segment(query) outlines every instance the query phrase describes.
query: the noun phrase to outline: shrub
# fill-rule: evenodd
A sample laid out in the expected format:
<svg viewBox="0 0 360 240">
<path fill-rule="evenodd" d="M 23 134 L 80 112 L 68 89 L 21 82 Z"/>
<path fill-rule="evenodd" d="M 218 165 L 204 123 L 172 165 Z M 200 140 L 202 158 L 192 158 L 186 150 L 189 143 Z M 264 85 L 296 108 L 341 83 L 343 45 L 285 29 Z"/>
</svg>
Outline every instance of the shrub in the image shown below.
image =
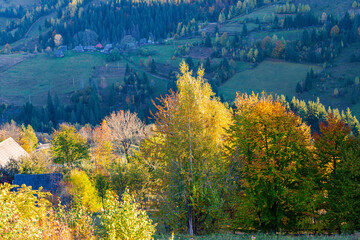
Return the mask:
<svg viewBox="0 0 360 240">
<path fill-rule="evenodd" d="M 51 207 L 51 203 L 45 198 L 49 194 L 36 190 L 32 190 L 31 187 L 27 187 L 24 185 L 13 192 L 13 188 L 18 186 L 6 183 L 1 185 L 0 186 L 0 235 L 0 239 L 71 239 L 71 230 L 63 223 L 57 219 Z"/>
<path fill-rule="evenodd" d="M 102 238 L 107 239 L 139 240 L 152 239 L 155 232 L 155 225 L 152 224 L 152 220 L 149 218 L 144 210 L 140 210 L 138 205 L 135 201 L 134 197 L 130 195 L 127 190 L 122 196 L 122 202 L 120 203 L 117 199 L 117 195 L 108 191 L 107 196 L 104 202 L 104 206 L 105 210 L 100 218 L 101 226 Z"/>
<path fill-rule="evenodd" d="M 75 169 L 70 172 L 68 183 L 70 184 L 68 190 L 71 195 L 73 199 L 73 203 L 74 207 L 79 209 L 82 208 L 86 209 L 88 211 L 92 212 L 96 211 L 100 209 L 100 201 L 96 189 L 85 172 L 80 170 Z"/>
</svg>

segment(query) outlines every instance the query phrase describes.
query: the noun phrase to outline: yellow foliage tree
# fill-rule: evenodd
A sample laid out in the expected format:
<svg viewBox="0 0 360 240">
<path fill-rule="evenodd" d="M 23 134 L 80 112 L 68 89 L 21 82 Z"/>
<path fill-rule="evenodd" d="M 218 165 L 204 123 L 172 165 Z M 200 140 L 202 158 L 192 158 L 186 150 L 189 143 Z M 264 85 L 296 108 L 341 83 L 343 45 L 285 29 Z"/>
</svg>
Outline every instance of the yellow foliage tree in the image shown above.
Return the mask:
<svg viewBox="0 0 360 240">
<path fill-rule="evenodd" d="M 24 185 L 13 192 L 13 188 L 18 186 L 5 183 L 0 185 L 0 239 L 72 239 L 71 233 L 71 229 L 69 228 L 62 222 L 57 219 L 52 209 L 51 204 L 46 198 L 48 194 L 40 191 L 41 190 L 32 190 L 31 187 L 27 187 Z"/>
<path fill-rule="evenodd" d="M 224 140 L 225 134 L 231 123 L 231 111 L 215 96 L 210 86 L 204 79 L 204 69 L 198 69 L 197 78 L 193 77 L 189 67 L 183 62 L 180 66 L 180 74 L 177 82 L 178 92 L 169 95 L 161 100 L 161 105 L 156 105 L 158 112 L 155 116 L 156 122 L 155 135 L 147 143 L 153 152 L 144 156 L 160 162 L 160 178 L 163 184 L 162 188 L 164 197 L 160 207 L 166 222 L 178 231 L 188 231 L 190 235 L 207 231 L 218 223 L 221 206 L 219 195 L 220 176 L 223 171 L 222 151 L 224 146 Z M 150 142 L 157 137 L 158 141 Z"/>
<path fill-rule="evenodd" d="M 113 158 L 112 153 L 113 148 L 111 140 L 111 130 L 107 124 L 108 123 L 104 120 L 101 125 L 95 128 L 93 134 L 94 147 L 92 149 L 92 154 L 95 161 L 95 166 L 96 170 L 103 171 L 107 171 Z"/>
<path fill-rule="evenodd" d="M 96 189 L 85 172 L 77 169 L 73 169 L 70 173 L 68 181 L 69 186 L 67 191 L 72 195 L 75 208 L 83 208 L 90 212 L 94 212 L 100 210 L 100 200 L 98 195 Z"/>
<path fill-rule="evenodd" d="M 26 128 L 23 124 L 21 127 L 20 140 L 20 144 L 24 149 L 26 151 L 29 153 L 33 152 L 37 148 L 38 144 L 38 140 L 34 131 L 31 125 L 28 125 Z"/>
</svg>

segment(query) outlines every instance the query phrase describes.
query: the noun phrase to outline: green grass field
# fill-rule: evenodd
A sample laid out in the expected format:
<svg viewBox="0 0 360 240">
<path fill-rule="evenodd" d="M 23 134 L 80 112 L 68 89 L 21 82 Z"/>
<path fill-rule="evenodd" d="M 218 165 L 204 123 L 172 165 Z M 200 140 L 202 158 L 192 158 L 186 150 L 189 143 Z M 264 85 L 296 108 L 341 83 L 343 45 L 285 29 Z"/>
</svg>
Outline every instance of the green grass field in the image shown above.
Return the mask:
<svg viewBox="0 0 360 240">
<path fill-rule="evenodd" d="M 240 34 L 241 33 L 243 28 L 243 24 L 241 24 L 237 22 L 228 22 L 221 26 L 220 27 L 219 29 L 221 33 L 226 32 L 231 34 L 238 33 Z M 248 31 L 252 31 L 258 28 L 259 24 L 249 23 L 247 24 L 246 24 Z"/>
<path fill-rule="evenodd" d="M 274 12 L 275 14 L 276 5 L 270 5 L 254 11 L 246 15 L 238 16 L 240 17 L 235 17 L 235 18 L 231 20 L 234 21 L 242 23 L 247 19 L 257 20 L 255 19 L 258 18 L 261 23 L 264 19 L 264 16 L 268 16 L 273 14 Z"/>
<path fill-rule="evenodd" d="M 295 0 L 294 3 L 296 4 L 300 3 L 305 4 L 309 4 L 312 10 L 317 14 L 322 14 L 322 12 L 330 13 L 335 14 L 335 16 L 339 14 L 342 14 L 349 9 L 351 9 L 351 6 L 354 0 Z"/>
<path fill-rule="evenodd" d="M 242 71 L 236 74 L 219 88 L 220 92 L 224 95 L 225 99 L 230 100 L 234 99 L 237 91 L 250 93 L 253 91 L 258 93 L 264 91 L 270 93 L 283 94 L 287 96 L 294 96 L 296 93 L 296 85 L 299 81 L 304 80 L 308 71 L 313 68 L 316 73 L 322 70 L 319 66 L 313 65 L 290 63 L 279 61 L 272 61 L 268 60 L 261 63 L 254 69 Z"/>
<path fill-rule="evenodd" d="M 6 99 L 11 103 L 17 105 L 21 105 L 28 100 L 29 96 L 34 104 L 42 105 L 46 102 L 46 98 L 48 90 L 56 91 L 60 98 L 66 101 L 69 93 L 75 90 L 87 85 L 95 67 L 101 66 L 105 64 L 105 56 L 99 53 L 91 54 L 86 53 L 82 54 L 78 54 L 67 52 L 65 58 L 56 58 L 42 54 L 29 58 L 13 66 L 0 74 L 0 95 L 2 99 Z"/>
<path fill-rule="evenodd" d="M 158 63 L 166 64 L 170 64 L 172 66 L 177 68 L 182 60 L 183 58 L 176 57 L 174 61 L 172 58 L 174 55 L 174 53 L 178 46 L 184 45 L 187 43 L 191 43 L 201 41 L 201 38 L 197 37 L 198 38 L 194 38 L 183 40 L 174 40 L 174 42 L 163 45 L 147 45 L 142 47 L 141 49 L 144 49 L 148 51 L 153 59 Z M 145 65 L 148 59 L 148 56 L 141 56 L 140 54 L 136 53 L 132 53 L 127 55 L 129 59 L 131 59 L 132 60 L 134 64 L 139 65 L 140 60 L 142 60 Z M 195 59 L 194 62 L 196 62 Z"/>
<path fill-rule="evenodd" d="M 198 240 L 347 240 L 360 239 L 353 235 L 342 235 L 324 236 L 326 235 L 318 236 L 311 236 L 313 235 L 305 236 L 307 235 L 301 236 L 286 236 L 276 235 L 258 234 L 239 234 L 238 235 L 232 234 L 217 234 L 193 237 L 181 235 L 182 236 L 175 235 L 174 240 L 191 240 L 189 239 Z M 156 236 L 154 240 L 169 240 L 171 236 L 167 235 L 165 236 Z"/>
</svg>

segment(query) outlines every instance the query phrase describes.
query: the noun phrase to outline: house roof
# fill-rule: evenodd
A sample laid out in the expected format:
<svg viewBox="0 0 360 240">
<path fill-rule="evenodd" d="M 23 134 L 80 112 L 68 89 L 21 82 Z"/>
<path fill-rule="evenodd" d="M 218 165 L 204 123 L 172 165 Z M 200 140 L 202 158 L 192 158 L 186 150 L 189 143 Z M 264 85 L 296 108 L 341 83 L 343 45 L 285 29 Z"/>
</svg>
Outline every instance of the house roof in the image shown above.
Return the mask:
<svg viewBox="0 0 360 240">
<path fill-rule="evenodd" d="M 21 186 L 24 184 L 27 186 L 31 186 L 32 188 L 37 190 L 41 187 L 43 187 L 43 191 L 48 191 L 52 193 L 53 194 L 55 194 L 60 191 L 60 182 L 64 176 L 60 173 L 53 173 L 51 174 L 16 174 L 14 178 L 13 184 L 16 185 Z"/>
<path fill-rule="evenodd" d="M 6 166 L 9 162 L 11 159 L 16 160 L 23 156 L 28 156 L 28 153 L 11 137 L 7 139 L 0 143 L 0 167 L 2 166 Z"/>
</svg>

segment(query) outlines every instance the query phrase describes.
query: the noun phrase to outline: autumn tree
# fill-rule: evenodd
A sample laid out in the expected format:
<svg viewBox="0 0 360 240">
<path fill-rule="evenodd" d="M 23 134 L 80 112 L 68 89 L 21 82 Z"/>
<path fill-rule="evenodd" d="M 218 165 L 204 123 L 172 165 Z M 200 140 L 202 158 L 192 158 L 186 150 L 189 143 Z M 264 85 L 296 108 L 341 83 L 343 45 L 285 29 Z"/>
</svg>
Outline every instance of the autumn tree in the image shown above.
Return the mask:
<svg viewBox="0 0 360 240">
<path fill-rule="evenodd" d="M 6 123 L 1 126 L 0 131 L 0 141 L 6 140 L 7 138 L 11 137 L 17 142 L 19 142 L 21 137 L 21 128 L 18 127 L 14 121 L 9 122 L 11 123 Z"/>
<path fill-rule="evenodd" d="M 71 238 L 71 231 L 64 222 L 59 222 L 55 215 L 50 203 L 47 199 L 49 194 L 40 190 L 33 190 L 29 187 L 23 186 L 15 191 L 13 189 L 18 186 L 5 183 L 0 185 L 0 206 L 1 210 L 0 215 L 0 238 L 3 239 L 54 239 L 58 238 L 69 239 Z"/>
<path fill-rule="evenodd" d="M 72 167 L 80 165 L 82 160 L 88 160 L 90 156 L 89 155 L 89 144 L 87 143 L 87 139 L 80 135 L 76 130 L 74 126 L 65 124 L 62 124 L 59 130 L 57 130 L 53 133 L 53 137 L 51 143 L 51 150 L 53 154 L 55 163 L 62 164 L 67 167 Z"/>
<path fill-rule="evenodd" d="M 61 45 L 62 45 L 63 41 L 63 38 L 60 34 L 56 34 L 54 37 L 54 43 L 56 47 L 57 45 L 57 47 Z"/>
<path fill-rule="evenodd" d="M 36 136 L 35 132 L 31 125 L 28 125 L 26 128 L 23 124 L 21 127 L 21 131 L 20 135 L 21 135 L 19 143 L 24 149 L 26 151 L 29 153 L 33 152 L 37 148 L 38 144 L 38 140 Z"/>
<path fill-rule="evenodd" d="M 108 125 L 106 121 L 104 120 L 101 124 L 101 125 L 95 128 L 92 135 L 94 146 L 91 148 L 92 156 L 95 161 L 95 169 L 100 171 L 107 171 L 109 168 L 113 157 L 112 154 L 112 150 L 113 146 L 111 140 L 111 130 Z"/>
<path fill-rule="evenodd" d="M 126 157 L 130 155 L 133 147 L 138 144 L 144 138 L 145 134 L 145 126 L 143 122 L 139 119 L 136 113 L 132 113 L 129 111 L 123 112 L 125 111 L 118 111 L 113 113 L 109 116 L 105 118 L 107 124 L 111 131 L 112 141 L 116 151 L 121 154 L 125 154 Z"/>
<path fill-rule="evenodd" d="M 229 168 L 238 169 L 233 173 L 238 176 L 237 183 L 241 188 L 240 204 L 234 226 L 276 232 L 281 229 L 286 230 L 298 227 L 302 221 L 306 220 L 306 215 L 312 213 L 312 200 L 311 191 L 313 182 L 310 176 L 313 166 L 311 155 L 311 143 L 310 128 L 303 123 L 300 117 L 289 111 L 278 101 L 269 96 L 260 96 L 253 94 L 238 95 L 235 101 L 236 108 L 235 123 L 231 128 L 229 141 L 230 157 Z"/>
<path fill-rule="evenodd" d="M 285 48 L 285 47 L 281 40 L 278 40 L 275 45 L 275 48 L 273 49 L 272 56 L 276 58 L 281 58 L 283 55 Z"/>
<path fill-rule="evenodd" d="M 84 171 L 76 169 L 72 169 L 70 173 L 67 180 L 66 179 L 67 185 L 67 189 L 68 193 L 72 196 L 73 204 L 74 207 L 79 209 L 83 208 L 87 211 L 93 212 L 100 209 L 100 200 L 97 192 L 95 186 L 91 182 L 88 176 Z"/>
<path fill-rule="evenodd" d="M 352 163 L 347 162 L 343 163 L 344 150 L 350 148 L 352 140 L 350 136 L 351 130 L 349 126 L 332 114 L 329 114 L 325 122 L 320 122 L 320 133 L 314 134 L 315 143 L 319 169 L 319 178 L 318 182 L 319 186 L 324 192 L 320 201 L 323 203 L 320 207 L 325 208 L 327 212 L 323 219 L 328 229 L 335 230 L 340 232 L 344 221 L 343 218 L 349 211 L 343 203 L 348 203 L 346 197 L 349 193 L 344 192 L 343 181 L 348 182 L 352 179 L 346 179 L 347 177 L 342 174 L 352 170 L 343 167 L 346 165 L 351 168 L 351 164 L 358 167 L 358 160 Z"/>
<path fill-rule="evenodd" d="M 144 153 L 145 161 L 154 162 L 151 166 L 157 166 L 158 175 L 162 185 L 160 211 L 163 221 L 177 231 L 185 231 L 192 235 L 212 231 L 221 224 L 222 212 L 222 201 L 220 196 L 224 165 L 222 159 L 225 131 L 231 123 L 231 112 L 214 95 L 209 84 L 203 79 L 204 69 L 198 69 L 197 78 L 193 77 L 189 67 L 183 62 L 180 66 L 180 74 L 177 82 L 178 92 L 170 94 L 160 100 L 160 105 L 156 105 L 158 111 L 155 115 L 156 122 L 154 135 L 146 141 L 148 152 Z"/>
<path fill-rule="evenodd" d="M 331 29 L 330 33 L 332 37 L 337 37 L 338 36 L 340 32 L 340 28 L 336 25 Z"/>
</svg>

